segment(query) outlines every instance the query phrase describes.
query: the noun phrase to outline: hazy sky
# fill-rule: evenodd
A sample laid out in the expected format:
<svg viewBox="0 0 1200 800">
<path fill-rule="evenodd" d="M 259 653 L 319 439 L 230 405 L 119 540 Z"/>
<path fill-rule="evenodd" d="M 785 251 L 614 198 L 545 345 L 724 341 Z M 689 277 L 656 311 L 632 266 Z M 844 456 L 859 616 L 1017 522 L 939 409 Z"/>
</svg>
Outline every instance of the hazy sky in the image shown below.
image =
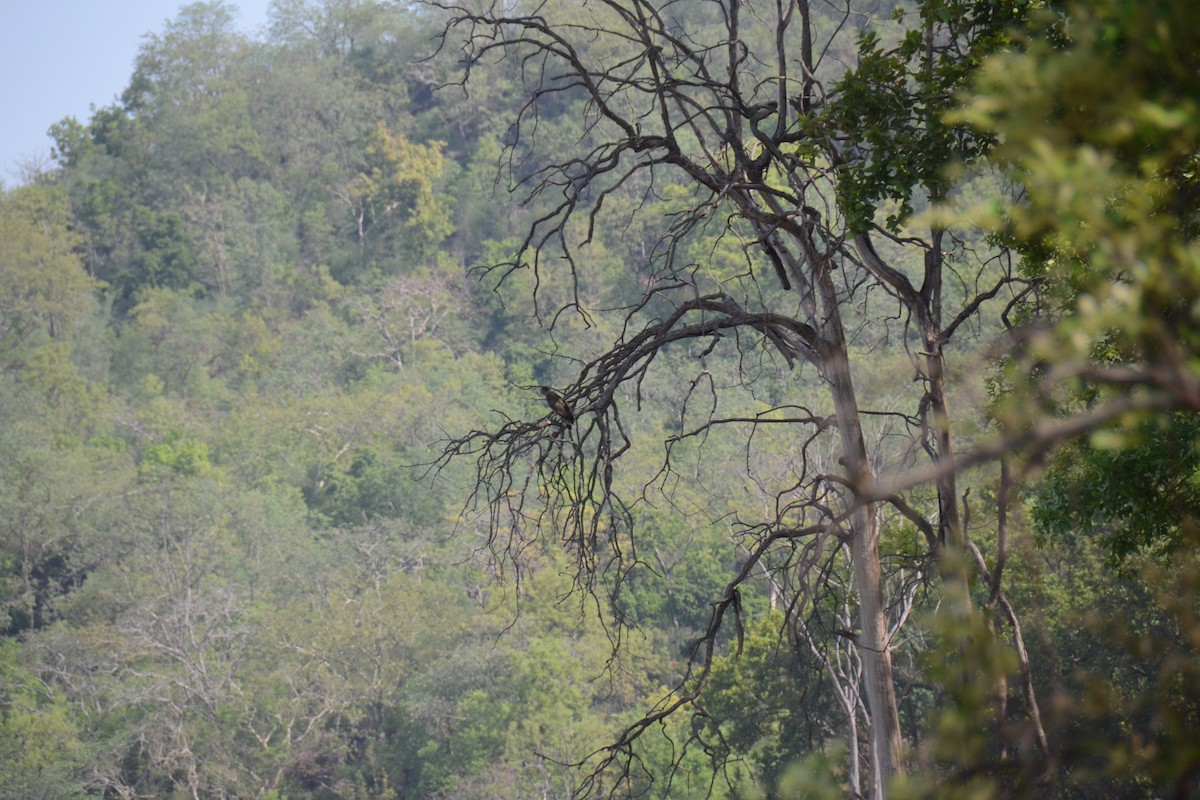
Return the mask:
<svg viewBox="0 0 1200 800">
<path fill-rule="evenodd" d="M 143 35 L 162 31 L 165 20 L 175 18 L 184 0 L 0 0 L 0 181 L 11 187 L 16 183 L 15 164 L 30 157 L 48 155 L 51 143 L 46 131 L 54 123 L 69 115 L 85 123 L 90 117 L 90 104 L 100 107 L 111 104 L 126 88 Z M 238 27 L 255 35 L 265 23 L 269 0 L 230 0 L 238 9 Z"/>
</svg>

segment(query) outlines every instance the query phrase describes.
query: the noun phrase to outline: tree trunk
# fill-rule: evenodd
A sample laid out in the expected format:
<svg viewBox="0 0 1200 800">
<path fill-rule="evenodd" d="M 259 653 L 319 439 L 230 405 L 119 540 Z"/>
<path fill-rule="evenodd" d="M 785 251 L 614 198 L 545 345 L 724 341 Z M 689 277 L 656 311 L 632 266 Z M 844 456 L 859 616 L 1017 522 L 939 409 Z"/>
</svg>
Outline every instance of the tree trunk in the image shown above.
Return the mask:
<svg viewBox="0 0 1200 800">
<path fill-rule="evenodd" d="M 894 775 L 904 772 L 901 735 L 888 637 L 879 549 L 878 514 L 874 503 L 857 504 L 850 517 L 849 542 L 859 603 L 860 630 L 857 641 L 864 667 L 864 691 L 870 716 L 871 767 L 870 798 L 880 800 L 886 797 L 887 784 Z M 827 348 L 823 356 L 823 373 L 829 385 L 842 445 L 842 458 L 852 485 L 856 488 L 873 482 L 874 471 L 866 450 L 859 409 L 851 375 L 847 346 L 832 278 L 827 270 L 819 270 L 815 278 L 825 317 L 820 332 Z"/>
</svg>

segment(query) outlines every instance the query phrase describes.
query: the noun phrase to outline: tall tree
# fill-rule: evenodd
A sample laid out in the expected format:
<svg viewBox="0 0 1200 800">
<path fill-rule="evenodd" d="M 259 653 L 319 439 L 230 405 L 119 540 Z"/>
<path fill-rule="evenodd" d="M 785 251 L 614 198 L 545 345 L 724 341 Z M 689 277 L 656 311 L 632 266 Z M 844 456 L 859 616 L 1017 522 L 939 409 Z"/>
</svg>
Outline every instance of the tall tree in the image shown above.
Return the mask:
<svg viewBox="0 0 1200 800">
<path fill-rule="evenodd" d="M 5 367 L 30 343 L 41 344 L 48 338 L 68 341 L 92 309 L 95 283 L 85 272 L 75 250 L 81 242 L 71 226 L 71 217 L 65 193 L 56 188 L 34 185 L 0 194 L 0 370 Z"/>
<path fill-rule="evenodd" d="M 881 798 L 890 779 L 905 769 L 892 659 L 896 632 L 907 616 L 904 590 L 893 591 L 881 554 L 886 521 L 900 517 L 925 534 L 924 558 L 966 550 L 958 503 L 946 371 L 946 346 L 989 300 L 1022 283 L 1007 265 L 940 224 L 921 229 L 909 224 L 912 208 L 943 197 L 949 189 L 941 169 L 954 159 L 972 160 L 990 141 L 940 119 L 982 53 L 998 46 L 1017 12 L 1002 2 L 923 2 L 891 24 L 852 6 L 828 16 L 815 4 L 729 0 L 696 6 L 638 0 L 571 8 L 437 4 L 450 16 L 443 41 L 462 45 L 467 90 L 477 66 L 504 57 L 523 63 L 529 92 L 509 135 L 515 171 L 543 208 L 513 260 L 496 268 L 502 280 L 525 268 L 554 328 L 568 309 L 591 323 L 591 312 L 578 289 L 586 278 L 588 249 L 605 204 L 632 195 L 632 218 L 677 187 L 682 196 L 641 300 L 621 314 L 611 341 L 591 357 L 577 357 L 578 370 L 565 395 L 580 421 L 570 439 L 549 420 L 511 420 L 495 431 L 474 431 L 447 444 L 445 456 L 475 459 L 479 482 L 470 502 L 485 507 L 494 536 L 511 555 L 540 528 L 554 528 L 576 555 L 581 586 L 597 588 L 605 571 L 614 585 L 638 559 L 630 506 L 677 473 L 682 450 L 727 428 L 742 428 L 751 452 L 767 427 L 789 425 L 799 457 L 793 472 L 772 476 L 772 514 L 751 521 L 736 510 L 738 535 L 751 544 L 714 608 L 696 670 L 674 695 L 621 735 L 606 762 L 622 762 L 628 779 L 636 740 L 651 723 L 697 700 L 724 620 L 740 620 L 740 597 L 760 569 L 787 582 L 794 614 L 802 611 L 824 584 L 817 579 L 832 542 L 844 543 L 854 578 L 858 630 L 850 633 L 862 665 L 867 786 L 851 788 Z M 628 408 L 639 401 L 654 363 L 670 359 L 682 347 L 701 358 L 693 379 L 665 390 L 675 395 L 683 431 L 669 438 L 662 469 L 641 481 L 617 469 L 640 444 Z M 918 379 L 907 412 L 865 407 L 855 352 L 861 347 L 892 347 L 907 356 Z M 917 497 L 877 492 L 879 472 L 912 466 L 914 453 L 926 452 L 937 478 L 937 503 L 923 509 Z M 573 102 L 582 103 L 582 147 L 574 152 L 537 153 L 539 126 Z M 784 367 L 812 367 L 824 396 L 768 377 Z M 911 438 L 908 448 L 888 448 L 878 438 L 877 418 L 897 420 Z M 744 254 L 740 269 L 715 269 L 719 240 L 733 241 Z M 737 355 L 729 372 L 715 375 L 704 358 L 730 348 Z M 553 303 L 557 264 L 568 273 L 565 300 Z M 831 446 L 837 454 L 819 469 L 818 448 Z M 899 317 L 904 336 L 892 337 L 888 320 Z M 708 251 L 697 259 L 688 249 L 705 240 Z M 747 400 L 778 396 L 766 409 Z M 695 417 L 703 391 L 708 412 Z"/>
</svg>

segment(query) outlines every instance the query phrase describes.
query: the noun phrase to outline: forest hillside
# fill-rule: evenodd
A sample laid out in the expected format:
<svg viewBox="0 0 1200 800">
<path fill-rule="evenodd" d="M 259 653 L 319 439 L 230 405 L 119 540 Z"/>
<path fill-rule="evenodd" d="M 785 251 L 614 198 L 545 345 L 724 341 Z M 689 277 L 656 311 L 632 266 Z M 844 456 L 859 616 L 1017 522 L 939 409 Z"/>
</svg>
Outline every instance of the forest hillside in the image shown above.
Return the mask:
<svg viewBox="0 0 1200 800">
<path fill-rule="evenodd" d="M 260 39 L 238 32 L 230 3 L 193 3 L 145 40 L 120 101 L 52 127 L 53 162 L 0 196 L 0 798 L 428 798 L 1181 798 L 1200 797 L 1200 134 L 1200 10 L 1188 0 L 1073 4 L 1036 0 L 810 0 L 275 1 Z"/>
</svg>

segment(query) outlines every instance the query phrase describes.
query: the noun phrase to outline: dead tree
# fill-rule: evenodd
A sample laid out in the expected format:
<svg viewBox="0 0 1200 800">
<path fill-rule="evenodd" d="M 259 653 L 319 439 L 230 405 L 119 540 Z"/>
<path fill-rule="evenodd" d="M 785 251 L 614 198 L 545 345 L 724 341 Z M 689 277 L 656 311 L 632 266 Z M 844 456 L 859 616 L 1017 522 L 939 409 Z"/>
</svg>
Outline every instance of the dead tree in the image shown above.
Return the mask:
<svg viewBox="0 0 1200 800">
<path fill-rule="evenodd" d="M 579 278 L 578 250 L 592 239 L 606 200 L 625 192 L 653 199 L 664 174 L 692 189 L 694 202 L 672 220 L 644 300 L 625 312 L 623 331 L 605 354 L 582 364 L 565 397 L 578 419 L 571 438 L 558 434 L 550 419 L 509 420 L 496 431 L 474 431 L 445 444 L 444 457 L 474 460 L 477 484 L 468 504 L 486 512 L 492 537 L 511 555 L 540 529 L 553 528 L 575 555 L 579 585 L 594 591 L 598 574 L 637 563 L 628 499 L 617 492 L 614 474 L 631 443 L 624 419 L 655 359 L 675 343 L 691 342 L 704 351 L 753 341 L 782 366 L 813 369 L 826 390 L 823 412 L 785 404 L 757 416 L 713 417 L 667 442 L 666 471 L 674 443 L 728 426 L 792 425 L 802 467 L 776 495 L 775 514 L 740 526 L 753 545 L 715 606 L 693 666 L 677 693 L 621 734 L 602 760 L 632 768 L 634 740 L 658 720 L 695 700 L 716 646 L 717 632 L 735 611 L 740 588 L 759 570 L 802 571 L 813 567 L 812 550 L 831 541 L 850 555 L 857 606 L 857 631 L 852 635 L 869 725 L 865 751 L 867 795 L 882 799 L 889 779 L 905 769 L 892 660 L 894 626 L 908 615 L 904 596 L 888 597 L 880 549 L 884 512 L 903 516 L 925 533 L 931 561 L 944 547 L 964 547 L 945 374 L 945 347 L 991 298 L 1020 290 L 1007 263 L 976 255 L 968 242 L 936 226 L 922 236 L 884 224 L 851 203 L 854 188 L 860 198 L 890 156 L 873 127 L 889 124 L 885 113 L 865 103 L 858 121 L 847 95 L 856 38 L 871 21 L 851 5 L 831 14 L 803 0 L 727 0 L 692 4 L 638 0 L 601 0 L 555 13 L 553 7 L 433 2 L 446 16 L 443 44 L 461 48 L 464 88 L 469 92 L 473 70 L 507 59 L 519 65 L 529 93 L 507 138 L 521 184 L 542 207 L 513 261 L 489 272 L 502 280 L 520 268 L 532 270 L 537 287 L 553 262 Z M 879 494 L 877 454 L 864 431 L 868 412 L 860 403 L 850 340 L 871 314 L 899 319 L 919 389 L 904 420 L 913 445 L 892 467 L 911 466 L 915 451 L 936 465 L 937 506 L 920 510 L 898 493 Z M 916 27 L 920 50 L 891 50 L 912 84 L 925 76 L 941 93 L 921 96 L 904 123 L 928 138 L 927 146 L 971 147 L 935 120 L 954 87 L 935 80 L 938 65 L 969 50 L 981 20 L 938 21 L 932 14 Z M 745 242 L 753 292 L 706 280 L 681 256 L 683 242 L 713 224 Z M 515 163 L 531 147 L 543 107 L 581 97 L 580 152 Z M 935 167 L 876 189 L 876 202 L 934 200 L 945 190 Z M 812 470 L 806 454 L 818 439 L 838 445 L 835 468 Z M 951 308 L 945 284 L 957 280 Z"/>
</svg>

